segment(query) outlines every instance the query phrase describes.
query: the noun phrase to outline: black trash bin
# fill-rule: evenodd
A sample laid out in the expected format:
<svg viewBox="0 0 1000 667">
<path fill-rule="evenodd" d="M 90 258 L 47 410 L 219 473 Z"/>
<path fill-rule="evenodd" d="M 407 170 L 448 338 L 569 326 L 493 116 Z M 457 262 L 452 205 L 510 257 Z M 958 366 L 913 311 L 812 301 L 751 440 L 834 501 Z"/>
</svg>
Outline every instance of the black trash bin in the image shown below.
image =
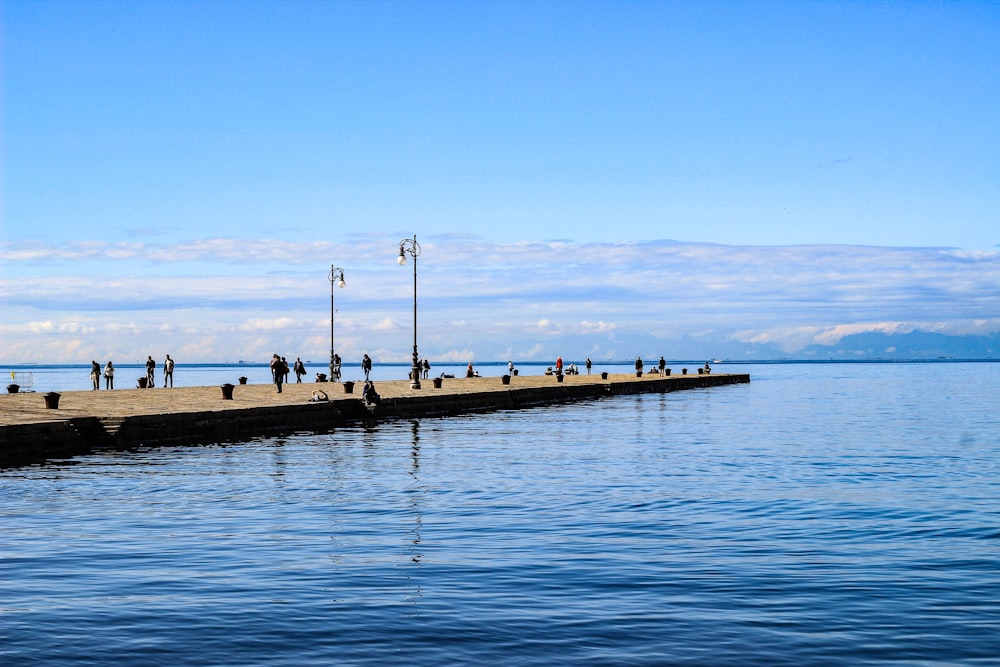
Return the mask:
<svg viewBox="0 0 1000 667">
<path fill-rule="evenodd" d="M 55 392 L 48 392 L 43 395 L 47 409 L 58 409 L 59 400 L 62 394 Z"/>
<path fill-rule="evenodd" d="M 442 387 L 443 378 L 439 377 L 437 377 L 432 379 L 433 386 L 436 390 Z"/>
<path fill-rule="evenodd" d="M 244 385 L 248 384 L 247 383 L 248 378 L 244 376 L 242 376 L 238 378 L 239 384 Z"/>
<path fill-rule="evenodd" d="M 8 393 L 13 394 L 15 394 L 19 392 L 19 385 L 17 384 L 13 384 L 13 383 L 6 386 Z"/>
<path fill-rule="evenodd" d="M 137 387 L 140 388 L 147 388 L 147 382 L 148 378 L 144 376 L 137 379 Z"/>
<path fill-rule="evenodd" d="M 564 379 L 564 375 L 560 373 L 556 375 L 556 379 L 557 383 L 562 383 Z"/>
<path fill-rule="evenodd" d="M 352 381 L 347 381 L 343 383 L 343 385 L 345 394 L 353 394 L 354 387 L 355 383 Z"/>
<path fill-rule="evenodd" d="M 233 400 L 234 385 L 230 383 L 226 383 L 221 386 L 222 394 L 224 400 Z"/>
<path fill-rule="evenodd" d="M 608 373 L 606 372 L 602 372 L 601 375 L 601 379 L 603 380 L 607 380 L 608 378 Z"/>
<path fill-rule="evenodd" d="M 502 384 L 505 385 L 509 385 L 510 383 L 511 376 L 506 374 L 501 376 Z"/>
</svg>

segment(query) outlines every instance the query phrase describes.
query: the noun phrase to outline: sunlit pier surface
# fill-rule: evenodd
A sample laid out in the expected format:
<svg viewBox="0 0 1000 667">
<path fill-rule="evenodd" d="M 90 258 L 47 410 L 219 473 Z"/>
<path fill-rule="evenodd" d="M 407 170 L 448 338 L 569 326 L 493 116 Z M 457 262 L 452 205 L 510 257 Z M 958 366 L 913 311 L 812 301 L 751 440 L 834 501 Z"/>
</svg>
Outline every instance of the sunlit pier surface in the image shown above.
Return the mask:
<svg viewBox="0 0 1000 667">
<path fill-rule="evenodd" d="M 378 381 L 375 387 L 382 400 L 374 407 L 362 400 L 363 382 L 355 382 L 351 388 L 340 382 L 285 384 L 280 394 L 274 384 L 240 384 L 219 386 L 0 394 L 0 466 L 13 466 L 105 450 L 121 450 L 168 445 L 234 442 L 262 436 L 309 432 L 326 432 L 354 423 L 402 419 L 415 419 L 500 410 L 525 409 L 546 405 L 603 399 L 623 395 L 697 389 L 750 382 L 749 374 L 699 374 L 695 368 L 695 374 L 642 374 L 544 375 L 432 379 L 423 380 L 421 389 L 411 389 L 409 380 Z M 315 400 L 317 391 L 324 393 L 326 400 Z"/>
</svg>

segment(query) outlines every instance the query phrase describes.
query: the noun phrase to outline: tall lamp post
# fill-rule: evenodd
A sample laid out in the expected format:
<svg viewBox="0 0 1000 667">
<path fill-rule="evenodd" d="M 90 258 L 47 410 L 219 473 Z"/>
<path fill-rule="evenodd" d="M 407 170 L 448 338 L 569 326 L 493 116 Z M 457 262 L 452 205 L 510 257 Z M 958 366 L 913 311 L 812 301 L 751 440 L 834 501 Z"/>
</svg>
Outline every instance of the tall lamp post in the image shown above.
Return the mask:
<svg viewBox="0 0 1000 667">
<path fill-rule="evenodd" d="M 343 268 L 331 266 L 329 274 L 329 278 L 331 285 L 331 318 L 330 347 L 329 378 L 331 382 L 335 380 L 335 358 L 334 335 L 334 318 L 335 314 L 334 299 L 334 286 L 342 288 L 345 287 L 344 272 Z"/>
<path fill-rule="evenodd" d="M 406 252 L 413 256 L 413 277 L 414 287 L 413 310 L 413 345 L 411 379 L 411 389 L 421 389 L 420 378 L 421 372 L 417 344 L 417 258 L 420 253 L 420 248 L 415 236 L 411 239 L 404 239 L 400 241 L 397 263 L 402 266 L 406 264 Z"/>
</svg>

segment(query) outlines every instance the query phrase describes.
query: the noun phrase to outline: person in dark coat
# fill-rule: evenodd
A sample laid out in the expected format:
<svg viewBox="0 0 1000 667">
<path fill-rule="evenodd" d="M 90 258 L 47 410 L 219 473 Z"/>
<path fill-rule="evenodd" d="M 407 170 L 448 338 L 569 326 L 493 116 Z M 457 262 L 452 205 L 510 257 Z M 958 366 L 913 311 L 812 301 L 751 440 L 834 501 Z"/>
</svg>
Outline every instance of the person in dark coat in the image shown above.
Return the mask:
<svg viewBox="0 0 1000 667">
<path fill-rule="evenodd" d="M 274 380 L 277 387 L 277 393 L 282 393 L 282 387 L 285 377 L 288 373 L 288 368 L 286 364 L 279 355 L 274 354 L 270 365 Z"/>
</svg>

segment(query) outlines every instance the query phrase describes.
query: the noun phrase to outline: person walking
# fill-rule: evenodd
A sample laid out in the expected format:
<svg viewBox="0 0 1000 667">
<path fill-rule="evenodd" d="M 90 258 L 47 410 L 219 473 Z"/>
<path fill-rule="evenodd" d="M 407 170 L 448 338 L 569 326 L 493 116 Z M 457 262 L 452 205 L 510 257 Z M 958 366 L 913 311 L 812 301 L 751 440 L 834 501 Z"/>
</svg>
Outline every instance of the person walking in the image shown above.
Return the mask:
<svg viewBox="0 0 1000 667">
<path fill-rule="evenodd" d="M 635 368 L 637 375 L 641 375 L 644 365 L 641 356 L 636 358 L 635 364 Z"/>
<path fill-rule="evenodd" d="M 114 390 L 114 368 L 112 363 L 109 359 L 104 369 L 104 374 L 106 389 L 110 390 Z"/>
<path fill-rule="evenodd" d="M 366 352 L 363 357 L 362 364 L 362 369 L 365 375 L 365 380 L 368 381 L 370 373 L 372 369 L 372 360 Z"/>
<path fill-rule="evenodd" d="M 288 370 L 287 365 L 278 354 L 274 354 L 270 363 L 274 383 L 277 385 L 277 393 L 282 393 L 282 385 Z"/>
<path fill-rule="evenodd" d="M 173 388 L 173 382 L 174 360 L 173 361 L 168 353 L 164 362 L 164 388 L 168 387 L 168 381 L 170 387 Z"/>
<path fill-rule="evenodd" d="M 661 376 L 665 375 L 666 361 L 662 355 L 659 359 L 658 365 L 659 375 Z"/>
<path fill-rule="evenodd" d="M 156 363 L 149 354 L 146 364 L 145 362 L 146 374 L 146 387 L 151 388 L 155 387 L 155 382 L 154 380 Z"/>
<path fill-rule="evenodd" d="M 296 375 L 296 383 L 302 383 L 301 377 L 306 374 L 306 370 L 302 361 L 300 357 L 297 357 L 294 363 L 294 372 Z"/>
<path fill-rule="evenodd" d="M 92 386 L 93 390 L 100 390 L 100 377 L 101 369 L 100 365 L 96 360 L 92 360 L 91 370 L 91 374 Z"/>
</svg>

